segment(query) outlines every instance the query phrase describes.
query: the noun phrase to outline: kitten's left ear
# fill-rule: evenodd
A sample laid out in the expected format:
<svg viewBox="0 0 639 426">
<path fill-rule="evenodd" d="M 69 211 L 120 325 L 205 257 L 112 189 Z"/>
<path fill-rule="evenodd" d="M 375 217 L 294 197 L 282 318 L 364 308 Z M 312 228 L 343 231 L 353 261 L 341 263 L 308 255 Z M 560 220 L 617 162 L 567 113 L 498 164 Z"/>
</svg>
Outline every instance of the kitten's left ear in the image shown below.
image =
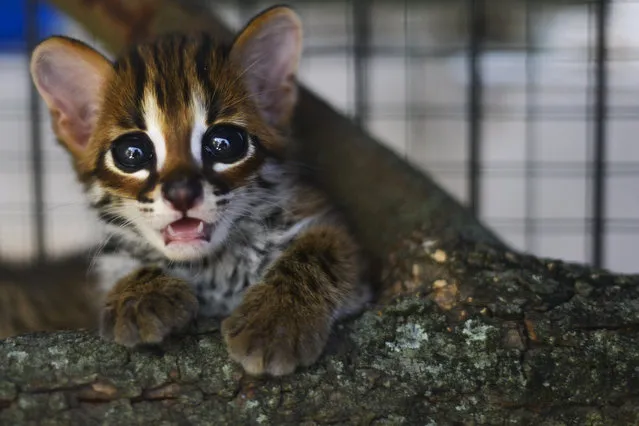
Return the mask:
<svg viewBox="0 0 639 426">
<path fill-rule="evenodd" d="M 280 6 L 266 10 L 252 19 L 236 38 L 231 50 L 231 59 L 239 66 L 248 89 L 258 104 L 264 118 L 273 126 L 283 127 L 288 125 L 297 99 L 297 87 L 296 76 L 302 48 L 302 24 L 297 14 L 288 7 Z"/>
<path fill-rule="evenodd" d="M 54 131 L 65 147 L 77 158 L 83 154 L 96 125 L 102 93 L 106 81 L 112 70 L 110 62 L 103 56 L 92 48 L 80 41 L 60 36 L 53 36 L 43 41 L 35 48 L 31 58 L 31 73 L 34 84 L 50 110 Z"/>
</svg>

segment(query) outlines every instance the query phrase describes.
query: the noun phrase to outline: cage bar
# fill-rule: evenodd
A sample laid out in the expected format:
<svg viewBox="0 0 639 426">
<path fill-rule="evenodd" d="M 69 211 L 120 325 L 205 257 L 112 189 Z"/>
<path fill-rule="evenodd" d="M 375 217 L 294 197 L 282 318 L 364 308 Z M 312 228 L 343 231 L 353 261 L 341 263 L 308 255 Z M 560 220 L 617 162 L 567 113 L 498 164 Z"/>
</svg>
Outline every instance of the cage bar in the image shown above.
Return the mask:
<svg viewBox="0 0 639 426">
<path fill-rule="evenodd" d="M 606 140 L 607 132 L 608 100 L 607 47 L 608 43 L 607 24 L 607 18 L 609 10 L 609 0 L 598 0 L 594 6 L 595 14 L 596 40 L 595 51 L 595 72 L 593 118 L 594 149 L 593 154 L 593 204 L 592 237 L 592 264 L 596 267 L 604 267 L 605 256 L 606 210 Z"/>
<path fill-rule="evenodd" d="M 41 119 L 39 106 L 40 98 L 38 92 L 33 84 L 29 84 L 29 103 L 31 155 L 31 165 L 33 192 L 33 204 L 32 209 L 35 244 L 36 250 L 35 255 L 36 261 L 43 262 L 46 257 L 45 234 L 44 183 L 44 172 L 42 138 L 40 130 L 40 125 Z M 25 34 L 27 50 L 30 53 L 39 41 L 39 22 L 38 18 L 39 0 L 29 0 L 26 2 L 25 25 Z"/>
<path fill-rule="evenodd" d="M 480 214 L 481 145 L 482 133 L 482 122 L 483 118 L 482 107 L 483 84 L 481 63 L 482 45 L 484 30 L 484 0 L 469 0 L 469 38 L 468 61 L 469 84 L 467 97 L 468 101 L 468 145 L 469 149 L 468 164 L 468 186 L 469 190 L 468 199 L 469 207 L 475 216 Z"/>
</svg>

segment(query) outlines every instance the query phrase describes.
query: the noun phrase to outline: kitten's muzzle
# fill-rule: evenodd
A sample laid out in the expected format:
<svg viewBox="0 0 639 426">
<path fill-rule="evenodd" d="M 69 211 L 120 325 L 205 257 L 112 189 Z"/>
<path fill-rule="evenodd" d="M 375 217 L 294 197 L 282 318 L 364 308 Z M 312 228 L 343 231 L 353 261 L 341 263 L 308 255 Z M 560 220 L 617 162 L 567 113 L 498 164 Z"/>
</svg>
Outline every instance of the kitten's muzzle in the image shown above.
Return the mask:
<svg viewBox="0 0 639 426">
<path fill-rule="evenodd" d="M 173 208 L 186 214 L 186 212 L 202 201 L 203 195 L 203 187 L 200 179 L 196 177 L 181 177 L 165 182 L 162 187 L 162 192 L 163 196 L 173 207 Z"/>
</svg>

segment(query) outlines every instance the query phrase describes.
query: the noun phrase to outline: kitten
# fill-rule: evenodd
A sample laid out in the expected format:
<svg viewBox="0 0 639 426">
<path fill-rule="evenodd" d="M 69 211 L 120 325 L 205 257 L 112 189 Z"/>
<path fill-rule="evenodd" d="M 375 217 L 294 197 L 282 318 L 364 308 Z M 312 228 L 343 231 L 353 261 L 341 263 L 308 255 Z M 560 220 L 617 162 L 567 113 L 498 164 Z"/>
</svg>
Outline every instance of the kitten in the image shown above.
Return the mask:
<svg viewBox="0 0 639 426">
<path fill-rule="evenodd" d="M 32 78 L 51 113 L 54 132 L 73 157 L 74 166 L 91 204 L 107 227 L 108 241 L 97 261 L 100 285 L 105 294 L 100 317 L 100 335 L 128 347 L 157 343 L 186 326 L 197 315 L 225 317 L 221 329 L 231 357 L 252 374 L 284 375 L 315 362 L 323 350 L 335 320 L 359 310 L 368 298 L 369 288 L 360 282 L 359 250 L 342 222 L 320 193 L 302 181 L 286 159 L 289 127 L 297 96 L 295 76 L 301 52 L 302 32 L 299 17 L 288 7 L 272 7 L 249 22 L 229 47 L 220 46 L 206 34 L 171 34 L 133 46 L 113 63 L 87 45 L 65 37 L 51 37 L 35 48 L 31 63 Z"/>
</svg>

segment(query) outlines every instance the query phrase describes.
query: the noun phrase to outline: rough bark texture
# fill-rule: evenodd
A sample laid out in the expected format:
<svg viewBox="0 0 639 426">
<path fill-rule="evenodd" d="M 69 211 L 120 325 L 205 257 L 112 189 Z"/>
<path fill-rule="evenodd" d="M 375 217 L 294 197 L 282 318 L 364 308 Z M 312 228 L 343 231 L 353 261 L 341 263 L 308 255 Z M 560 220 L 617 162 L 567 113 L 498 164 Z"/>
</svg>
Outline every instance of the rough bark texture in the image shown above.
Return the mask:
<svg viewBox="0 0 639 426">
<path fill-rule="evenodd" d="M 639 423 L 639 338 L 639 278 L 615 276 L 581 267 L 517 255 L 492 246 L 461 241 L 441 246 L 417 234 L 396 253 L 385 281 L 397 281 L 393 301 L 339 327 L 327 353 L 317 365 L 284 379 L 254 379 L 246 376 L 228 359 L 215 324 L 204 325 L 154 351 L 132 351 L 99 341 L 93 332 L 70 332 L 24 336 L 5 340 L 0 345 L 0 424 L 93 424 L 418 424 L 422 425 L 475 424 L 619 425 Z"/>
<path fill-rule="evenodd" d="M 228 359 L 215 323 L 202 324 L 155 350 L 132 351 L 100 341 L 92 330 L 20 336 L 0 342 L 0 424 L 342 424 L 580 424 L 639 424 L 639 277 L 617 276 L 579 266 L 537 259 L 511 252 L 427 177 L 411 168 L 304 89 L 296 122 L 300 156 L 350 216 L 361 240 L 379 262 L 383 287 L 379 302 L 362 315 L 339 326 L 325 355 L 317 365 L 282 379 L 256 379 L 247 376 Z M 131 17 L 146 7 L 143 33 L 188 27 L 220 28 L 212 16 L 186 2 L 126 2 Z M 129 37 L 122 32 L 138 21 L 131 19 L 117 27 L 113 13 L 124 1 L 55 0 L 57 4 L 83 21 L 113 48 Z"/>
</svg>

